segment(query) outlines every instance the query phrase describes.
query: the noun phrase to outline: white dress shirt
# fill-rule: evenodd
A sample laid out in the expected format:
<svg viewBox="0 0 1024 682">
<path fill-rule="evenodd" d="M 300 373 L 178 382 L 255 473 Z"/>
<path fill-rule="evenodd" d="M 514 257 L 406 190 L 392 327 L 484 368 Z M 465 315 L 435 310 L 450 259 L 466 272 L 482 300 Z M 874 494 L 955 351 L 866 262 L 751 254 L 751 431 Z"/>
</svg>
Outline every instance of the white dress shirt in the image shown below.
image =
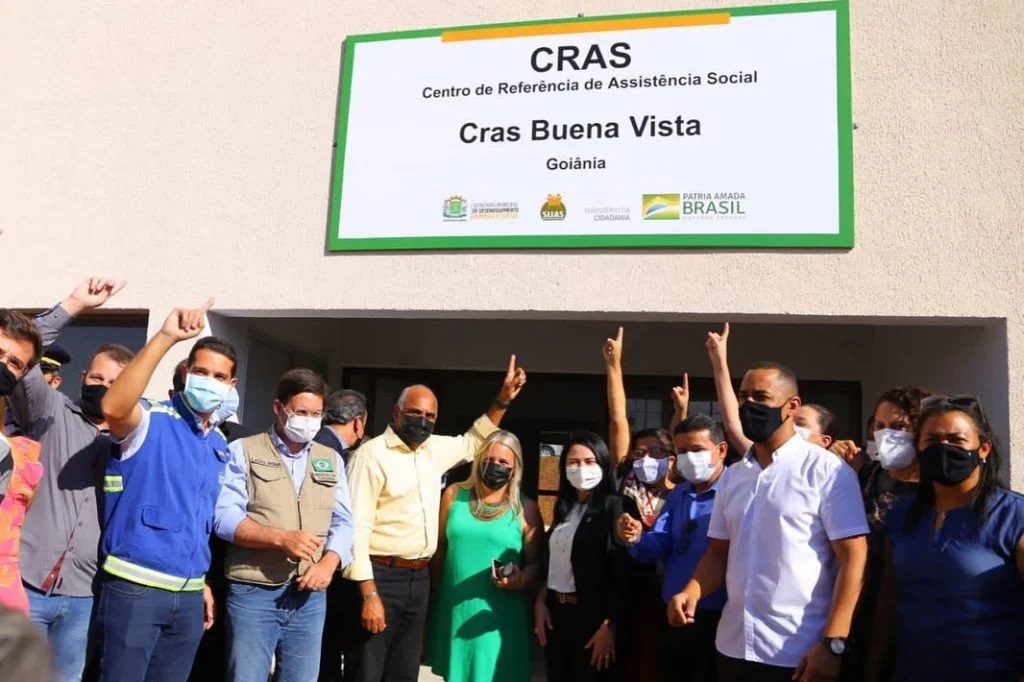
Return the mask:
<svg viewBox="0 0 1024 682">
<path fill-rule="evenodd" d="M 726 581 L 728 597 L 717 632 L 716 647 L 724 656 L 783 667 L 796 667 L 805 654 L 822 638 L 831 604 L 837 565 L 829 542 L 869 533 L 856 473 L 839 457 L 795 435 L 773 453 L 773 464 L 762 470 L 752 451 L 722 474 L 708 530 L 708 537 L 730 541 Z"/>
<path fill-rule="evenodd" d="M 583 517 L 585 508 L 583 504 L 576 504 L 572 509 L 566 519 L 552 530 L 549 541 L 549 568 L 547 582 L 548 589 L 558 592 L 570 594 L 575 593 L 576 589 L 571 559 L 571 555 L 574 537 Z"/>
</svg>

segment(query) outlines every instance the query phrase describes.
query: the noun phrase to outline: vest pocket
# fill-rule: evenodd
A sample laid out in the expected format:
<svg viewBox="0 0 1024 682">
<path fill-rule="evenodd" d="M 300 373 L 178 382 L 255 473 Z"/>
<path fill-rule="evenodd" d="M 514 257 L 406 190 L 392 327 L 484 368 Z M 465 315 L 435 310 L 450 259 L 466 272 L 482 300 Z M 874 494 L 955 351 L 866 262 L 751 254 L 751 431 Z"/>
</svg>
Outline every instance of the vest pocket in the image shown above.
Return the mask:
<svg viewBox="0 0 1024 682">
<path fill-rule="evenodd" d="M 167 509 L 151 505 L 145 505 L 142 511 L 142 523 L 151 528 L 173 532 L 180 532 L 183 526 L 182 517 Z"/>
<path fill-rule="evenodd" d="M 258 464 L 255 462 L 251 462 L 250 470 L 255 477 L 268 483 L 276 481 L 284 477 L 286 472 L 283 466 L 279 464 L 275 466 L 269 466 Z"/>
<path fill-rule="evenodd" d="M 314 504 L 319 509 L 333 509 L 335 501 L 335 489 L 337 485 L 337 477 L 333 474 L 329 475 L 315 472 L 313 472 L 310 478 L 316 484 Z"/>
</svg>

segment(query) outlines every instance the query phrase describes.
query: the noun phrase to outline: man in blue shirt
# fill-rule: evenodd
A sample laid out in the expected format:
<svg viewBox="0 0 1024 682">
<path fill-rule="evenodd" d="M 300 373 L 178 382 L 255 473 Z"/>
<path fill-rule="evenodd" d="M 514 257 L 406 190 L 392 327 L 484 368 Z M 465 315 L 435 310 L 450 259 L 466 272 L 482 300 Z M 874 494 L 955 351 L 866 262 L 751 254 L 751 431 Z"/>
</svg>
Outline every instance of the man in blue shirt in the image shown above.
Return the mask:
<svg viewBox="0 0 1024 682">
<path fill-rule="evenodd" d="M 205 327 L 205 318 L 213 300 L 198 309 L 174 309 L 161 328 L 116 379 L 102 399 L 102 412 L 120 451 L 113 453 L 104 478 L 104 530 L 101 543 L 103 577 L 98 615 L 102 636 L 101 681 L 136 682 L 143 679 L 156 682 L 186 681 L 202 632 L 213 624 L 214 606 L 204 578 L 210 563 L 209 537 L 213 524 L 213 513 L 228 456 L 226 439 L 217 428 L 217 409 L 236 382 L 236 353 L 230 344 L 213 336 L 200 339 L 190 351 L 184 391 L 166 403 L 140 400 L 159 362 L 176 343 L 198 336 Z"/>
<path fill-rule="evenodd" d="M 645 533 L 640 522 L 627 515 L 620 517 L 617 529 L 620 538 L 629 545 L 629 553 L 643 563 L 663 563 L 665 570 L 662 596 L 666 604 L 690 579 L 708 544 L 707 532 L 718 482 L 728 448 L 721 424 L 699 414 L 683 421 L 675 428 L 673 438 L 677 450 L 676 469 L 688 481 L 676 487 L 670 494 L 654 526 Z M 690 628 L 664 628 L 659 666 L 662 681 L 690 680 L 694 682 L 712 682 L 717 679 L 715 637 L 726 595 L 724 588 L 700 600 L 698 607 L 701 613 L 697 626 Z"/>
<path fill-rule="evenodd" d="M 336 571 L 351 562 L 354 525 L 342 457 L 335 451 L 312 440 L 322 426 L 327 383 L 310 369 L 291 369 L 280 378 L 274 403 L 275 422 L 266 432 L 237 441 L 230 446 L 230 459 L 215 513 L 215 531 L 220 538 L 230 543 L 223 568 L 229 581 L 227 605 L 229 644 L 228 677 L 235 680 L 266 680 L 276 651 L 276 679 L 280 682 L 303 682 L 317 679 L 320 663 L 320 645 L 326 610 L 326 589 Z"/>
</svg>

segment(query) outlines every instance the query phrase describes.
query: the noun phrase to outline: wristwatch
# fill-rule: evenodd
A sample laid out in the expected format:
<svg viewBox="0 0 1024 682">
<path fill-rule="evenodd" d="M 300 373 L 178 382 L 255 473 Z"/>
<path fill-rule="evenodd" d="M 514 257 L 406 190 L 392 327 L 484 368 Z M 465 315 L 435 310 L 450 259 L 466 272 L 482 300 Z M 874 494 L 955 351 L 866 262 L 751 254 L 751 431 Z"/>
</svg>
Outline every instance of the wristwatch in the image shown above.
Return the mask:
<svg viewBox="0 0 1024 682">
<path fill-rule="evenodd" d="M 843 655 L 847 648 L 847 638 L 841 637 L 824 637 L 823 642 L 827 649 L 834 655 L 839 656 Z"/>
</svg>

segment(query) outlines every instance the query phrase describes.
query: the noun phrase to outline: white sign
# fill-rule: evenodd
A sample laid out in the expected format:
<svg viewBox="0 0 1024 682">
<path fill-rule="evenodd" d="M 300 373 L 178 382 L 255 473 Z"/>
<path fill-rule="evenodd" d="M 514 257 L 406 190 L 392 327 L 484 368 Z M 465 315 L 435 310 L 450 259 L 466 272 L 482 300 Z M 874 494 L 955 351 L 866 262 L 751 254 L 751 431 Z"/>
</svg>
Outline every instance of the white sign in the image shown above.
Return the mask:
<svg viewBox="0 0 1024 682">
<path fill-rule="evenodd" d="M 331 250 L 387 249 L 678 246 L 852 247 L 852 178 L 848 7 L 846 1 L 691 13 L 593 19 L 352 37 L 346 43 L 329 237 Z"/>
</svg>

